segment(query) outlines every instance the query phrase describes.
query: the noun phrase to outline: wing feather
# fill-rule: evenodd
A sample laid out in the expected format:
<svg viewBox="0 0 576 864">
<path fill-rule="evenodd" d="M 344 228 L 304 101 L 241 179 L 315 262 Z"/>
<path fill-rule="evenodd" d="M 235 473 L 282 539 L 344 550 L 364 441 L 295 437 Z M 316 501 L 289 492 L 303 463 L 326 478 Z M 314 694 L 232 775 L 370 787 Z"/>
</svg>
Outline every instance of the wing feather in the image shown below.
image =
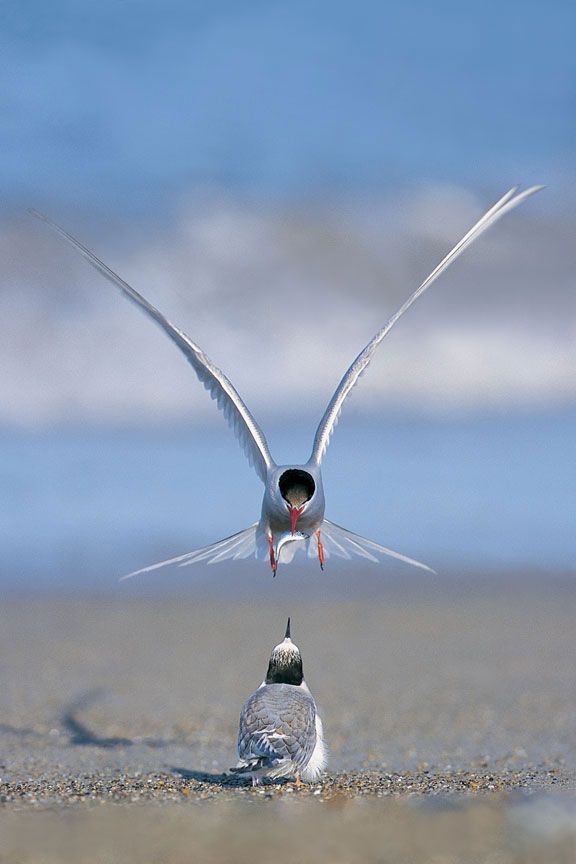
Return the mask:
<svg viewBox="0 0 576 864">
<path fill-rule="evenodd" d="M 341 380 L 323 416 L 317 429 L 310 461 L 319 465 L 328 446 L 331 436 L 338 421 L 344 401 L 368 366 L 376 349 L 395 324 L 412 305 L 464 250 L 497 220 L 543 187 L 534 186 L 518 194 L 518 187 L 513 187 L 487 211 L 453 248 L 423 282 L 379 331 L 358 355 Z"/>
<path fill-rule="evenodd" d="M 259 766 L 280 775 L 283 766 L 301 771 L 308 764 L 316 743 L 315 705 L 311 696 L 300 689 L 287 684 L 272 684 L 260 688 L 246 701 L 241 713 L 238 740 L 238 752 L 240 763 L 249 764 L 256 761 L 263 763 Z"/>
<path fill-rule="evenodd" d="M 249 462 L 255 469 L 263 483 L 266 479 L 267 470 L 274 465 L 264 434 L 231 382 L 225 375 L 190 338 L 176 327 L 157 309 L 86 247 L 70 234 L 43 214 L 31 209 L 30 213 L 42 221 L 74 247 L 84 259 L 159 325 L 184 354 L 201 382 L 224 415 L 238 440 Z"/>
<path fill-rule="evenodd" d="M 132 572 L 121 577 L 121 581 L 174 564 L 184 566 L 206 560 L 209 565 L 227 559 L 235 559 L 246 558 L 252 555 L 258 556 L 265 549 L 259 547 L 257 532 L 258 522 L 246 529 L 210 545 L 192 551 L 148 566 Z"/>
<path fill-rule="evenodd" d="M 407 564 L 435 573 L 429 566 L 412 558 L 383 546 L 373 541 L 360 536 L 324 518 L 320 531 L 324 552 L 326 558 L 332 554 L 349 560 L 354 555 L 365 558 L 373 562 L 377 562 L 384 556 L 392 557 Z M 308 551 L 309 557 L 314 557 L 317 553 L 317 539 L 315 535 L 310 540 Z"/>
</svg>

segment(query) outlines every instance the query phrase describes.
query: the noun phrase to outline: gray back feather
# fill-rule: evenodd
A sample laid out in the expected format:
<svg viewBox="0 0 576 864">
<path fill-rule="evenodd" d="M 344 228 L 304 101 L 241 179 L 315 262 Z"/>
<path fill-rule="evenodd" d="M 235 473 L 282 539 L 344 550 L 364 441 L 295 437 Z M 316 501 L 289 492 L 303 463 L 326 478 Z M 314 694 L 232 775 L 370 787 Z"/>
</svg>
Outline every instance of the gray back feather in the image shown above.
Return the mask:
<svg viewBox="0 0 576 864">
<path fill-rule="evenodd" d="M 246 702 L 241 712 L 238 742 L 238 754 L 241 761 L 248 763 L 255 760 L 268 761 L 271 765 L 278 760 L 288 760 L 292 762 L 296 770 L 303 770 L 310 760 L 316 744 L 316 729 L 315 725 L 316 709 L 313 698 L 299 687 L 288 684 L 269 684 L 256 691 Z"/>
</svg>

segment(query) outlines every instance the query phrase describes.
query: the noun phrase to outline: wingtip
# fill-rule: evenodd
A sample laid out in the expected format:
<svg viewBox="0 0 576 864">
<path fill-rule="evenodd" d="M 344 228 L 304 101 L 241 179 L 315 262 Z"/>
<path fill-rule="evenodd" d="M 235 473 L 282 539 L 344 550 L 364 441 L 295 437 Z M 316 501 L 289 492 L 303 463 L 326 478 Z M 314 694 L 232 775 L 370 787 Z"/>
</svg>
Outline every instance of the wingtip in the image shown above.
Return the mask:
<svg viewBox="0 0 576 864">
<path fill-rule="evenodd" d="M 288 617 L 287 625 L 284 639 L 290 639 L 291 637 L 291 619 L 292 618 Z"/>
<path fill-rule="evenodd" d="M 26 212 L 30 215 L 42 221 L 47 222 L 49 221 L 47 215 L 43 213 L 32 207 L 28 207 Z"/>
<path fill-rule="evenodd" d="M 527 198 L 545 188 L 546 188 L 545 184 L 536 184 L 523 190 L 522 191 L 520 185 L 514 187 L 514 193 L 511 199 L 514 205 L 518 204 Z"/>
<path fill-rule="evenodd" d="M 402 556 L 401 560 L 405 563 L 418 569 L 424 570 L 434 576 L 438 576 L 438 572 L 428 565 L 422 562 L 407 556 Z"/>
<path fill-rule="evenodd" d="M 544 184 L 535 184 L 526 188 L 527 189 L 522 189 L 522 185 L 523 184 L 519 183 L 512 186 L 505 195 L 511 196 L 517 193 L 524 195 L 531 194 L 544 188 L 546 188 Z"/>
</svg>

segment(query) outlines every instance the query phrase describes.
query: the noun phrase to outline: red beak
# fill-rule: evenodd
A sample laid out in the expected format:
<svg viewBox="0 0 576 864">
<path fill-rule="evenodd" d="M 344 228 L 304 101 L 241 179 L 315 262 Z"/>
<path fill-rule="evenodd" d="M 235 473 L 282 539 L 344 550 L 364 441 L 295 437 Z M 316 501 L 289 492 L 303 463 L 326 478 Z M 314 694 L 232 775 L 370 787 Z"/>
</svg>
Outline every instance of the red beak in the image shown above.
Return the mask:
<svg viewBox="0 0 576 864">
<path fill-rule="evenodd" d="M 291 515 L 291 532 L 294 536 L 297 521 L 303 511 L 304 507 L 303 506 L 299 508 L 291 507 L 290 511 Z"/>
</svg>

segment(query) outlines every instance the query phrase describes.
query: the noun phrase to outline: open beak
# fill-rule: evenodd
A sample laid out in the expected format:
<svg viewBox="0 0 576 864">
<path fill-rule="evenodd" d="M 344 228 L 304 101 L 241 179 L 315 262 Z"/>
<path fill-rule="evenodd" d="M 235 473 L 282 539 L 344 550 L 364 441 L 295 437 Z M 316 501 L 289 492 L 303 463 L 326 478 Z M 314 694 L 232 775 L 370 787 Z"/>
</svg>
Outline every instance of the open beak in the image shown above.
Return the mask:
<svg viewBox="0 0 576 864">
<path fill-rule="evenodd" d="M 292 506 L 290 509 L 291 519 L 291 532 L 294 536 L 297 521 L 303 511 L 304 507 L 297 508 Z"/>
</svg>

